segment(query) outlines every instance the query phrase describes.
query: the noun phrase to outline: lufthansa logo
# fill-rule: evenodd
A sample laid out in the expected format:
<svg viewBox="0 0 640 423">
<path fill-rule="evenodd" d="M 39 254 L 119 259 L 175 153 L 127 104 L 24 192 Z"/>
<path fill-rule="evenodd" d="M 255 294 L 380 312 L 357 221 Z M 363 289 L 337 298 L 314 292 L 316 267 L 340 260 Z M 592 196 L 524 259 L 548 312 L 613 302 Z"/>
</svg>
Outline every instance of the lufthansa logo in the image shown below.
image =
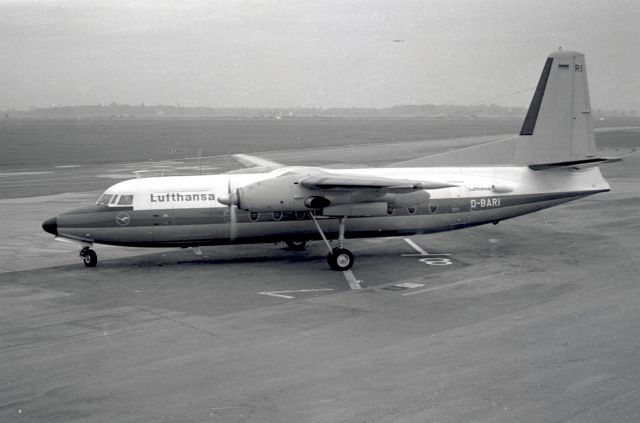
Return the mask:
<svg viewBox="0 0 640 423">
<path fill-rule="evenodd" d="M 119 212 L 116 217 L 116 221 L 119 226 L 126 226 L 130 223 L 131 219 L 128 213 L 124 212 Z"/>
</svg>

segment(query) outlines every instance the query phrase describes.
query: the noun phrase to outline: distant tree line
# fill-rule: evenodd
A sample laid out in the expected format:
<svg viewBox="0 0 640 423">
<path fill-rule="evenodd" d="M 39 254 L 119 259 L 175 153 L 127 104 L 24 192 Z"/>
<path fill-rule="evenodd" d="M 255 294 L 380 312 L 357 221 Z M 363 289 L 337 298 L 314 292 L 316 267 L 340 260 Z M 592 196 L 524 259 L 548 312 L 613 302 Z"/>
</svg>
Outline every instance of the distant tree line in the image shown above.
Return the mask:
<svg viewBox="0 0 640 423">
<path fill-rule="evenodd" d="M 523 117 L 527 109 L 523 107 L 506 107 L 495 104 L 465 105 L 432 104 L 418 105 L 400 105 L 384 108 L 226 108 L 200 107 L 183 107 L 179 105 L 159 105 L 147 106 L 143 103 L 139 105 L 118 104 L 113 102 L 106 105 L 56 106 L 44 108 L 33 108 L 23 111 L 13 109 L 5 111 L 5 117 L 80 118 L 152 118 L 173 117 L 196 118 L 216 117 L 282 119 L 324 117 L 434 117 L 464 117 L 468 118 L 483 117 Z M 608 111 L 596 109 L 593 114 L 598 117 L 608 116 L 615 117 L 636 117 L 636 111 Z"/>
<path fill-rule="evenodd" d="M 224 117 L 277 118 L 281 119 L 292 118 L 319 117 L 432 117 L 465 116 L 469 117 L 480 116 L 520 116 L 526 114 L 526 109 L 499 106 L 494 104 L 469 106 L 457 105 L 401 105 L 385 108 L 362 108 L 358 107 L 348 108 L 224 108 L 202 107 L 186 107 L 170 105 L 161 105 L 147 106 L 143 104 L 137 105 L 111 103 L 107 105 L 56 106 L 44 108 L 32 108 L 26 111 L 11 110 L 6 113 L 14 117 L 105 117 L 116 118 L 139 117 Z"/>
</svg>

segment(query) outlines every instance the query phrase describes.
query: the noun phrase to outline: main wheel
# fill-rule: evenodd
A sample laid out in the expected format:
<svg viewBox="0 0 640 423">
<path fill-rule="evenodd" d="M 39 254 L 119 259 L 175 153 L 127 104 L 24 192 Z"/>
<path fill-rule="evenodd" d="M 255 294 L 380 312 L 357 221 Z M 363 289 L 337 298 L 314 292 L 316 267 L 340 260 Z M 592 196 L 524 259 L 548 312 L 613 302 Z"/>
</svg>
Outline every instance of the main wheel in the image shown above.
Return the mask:
<svg viewBox="0 0 640 423">
<path fill-rule="evenodd" d="M 86 267 L 96 267 L 97 263 L 97 254 L 91 249 L 88 249 L 84 250 L 81 256 Z"/>
<path fill-rule="evenodd" d="M 294 251 L 301 251 L 305 250 L 306 246 L 306 241 L 302 240 L 303 241 L 296 241 L 290 240 L 285 242 L 289 250 Z"/>
<path fill-rule="evenodd" d="M 327 261 L 331 269 L 339 271 L 345 271 L 350 269 L 353 265 L 354 261 L 354 257 L 352 253 L 348 250 L 343 248 L 334 248 L 331 253 L 327 254 Z"/>
</svg>

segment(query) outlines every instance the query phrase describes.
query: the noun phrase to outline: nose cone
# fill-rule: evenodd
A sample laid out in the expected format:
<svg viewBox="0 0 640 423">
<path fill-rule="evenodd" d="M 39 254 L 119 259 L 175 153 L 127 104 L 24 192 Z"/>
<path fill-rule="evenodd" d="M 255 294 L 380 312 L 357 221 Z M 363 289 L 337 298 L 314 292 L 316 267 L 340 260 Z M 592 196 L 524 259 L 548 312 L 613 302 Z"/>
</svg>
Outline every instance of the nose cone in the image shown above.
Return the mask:
<svg viewBox="0 0 640 423">
<path fill-rule="evenodd" d="M 58 235 L 57 230 L 57 220 L 56 216 L 48 219 L 43 222 L 42 227 L 45 231 L 51 234 L 56 236 Z"/>
</svg>

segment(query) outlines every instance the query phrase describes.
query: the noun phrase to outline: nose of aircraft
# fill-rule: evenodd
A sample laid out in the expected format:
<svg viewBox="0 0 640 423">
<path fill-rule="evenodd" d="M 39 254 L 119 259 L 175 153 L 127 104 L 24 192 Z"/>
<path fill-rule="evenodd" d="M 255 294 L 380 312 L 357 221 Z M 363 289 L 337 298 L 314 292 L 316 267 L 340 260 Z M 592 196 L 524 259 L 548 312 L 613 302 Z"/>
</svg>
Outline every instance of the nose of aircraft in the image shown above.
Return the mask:
<svg viewBox="0 0 640 423">
<path fill-rule="evenodd" d="M 57 236 L 57 218 L 53 217 L 48 219 L 43 222 L 42 227 L 45 231 L 56 236 Z"/>
</svg>

